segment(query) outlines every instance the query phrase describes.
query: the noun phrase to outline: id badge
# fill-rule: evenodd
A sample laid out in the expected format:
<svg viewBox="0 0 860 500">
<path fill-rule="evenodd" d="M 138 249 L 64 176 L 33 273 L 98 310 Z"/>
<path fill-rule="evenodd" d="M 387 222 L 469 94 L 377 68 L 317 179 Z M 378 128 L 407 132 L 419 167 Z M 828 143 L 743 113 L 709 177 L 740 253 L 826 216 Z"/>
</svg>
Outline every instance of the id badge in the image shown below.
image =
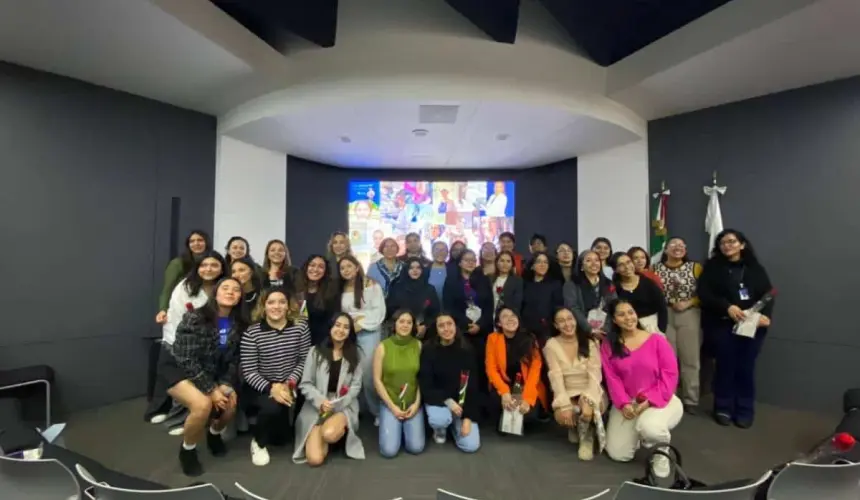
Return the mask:
<svg viewBox="0 0 860 500">
<path fill-rule="evenodd" d="M 739 290 L 739 299 L 743 301 L 750 300 L 749 290 L 745 287 L 741 287 Z"/>
</svg>

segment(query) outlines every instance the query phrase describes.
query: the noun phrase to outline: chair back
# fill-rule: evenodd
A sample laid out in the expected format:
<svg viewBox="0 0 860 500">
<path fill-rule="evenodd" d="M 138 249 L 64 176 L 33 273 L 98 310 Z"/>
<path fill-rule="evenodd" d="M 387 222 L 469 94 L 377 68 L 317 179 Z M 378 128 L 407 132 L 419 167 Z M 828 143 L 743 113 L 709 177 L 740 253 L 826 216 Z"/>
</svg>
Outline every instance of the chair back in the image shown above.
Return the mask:
<svg viewBox="0 0 860 500">
<path fill-rule="evenodd" d="M 615 500 L 694 500 L 754 500 L 758 488 L 772 476 L 769 470 L 763 476 L 753 483 L 748 485 L 720 490 L 672 490 L 658 487 L 642 485 L 628 481 L 623 483 L 616 495 Z"/>
<path fill-rule="evenodd" d="M 791 463 L 778 473 L 771 484 L 767 494 L 767 499 L 789 500 L 813 498 L 832 500 L 841 500 L 845 499 L 856 500 L 860 497 L 860 463 L 824 465 L 796 463 Z"/>
<path fill-rule="evenodd" d="M 437 491 L 436 500 L 477 500 L 472 498 L 456 494 L 440 488 Z"/>
<path fill-rule="evenodd" d="M 89 497 L 100 500 L 225 500 L 220 491 L 212 483 L 183 488 L 160 490 L 133 490 L 114 487 L 102 482 L 98 482 L 83 466 L 77 463 L 76 468 L 77 473 L 92 490 L 94 494 Z"/>
<path fill-rule="evenodd" d="M 31 500 L 48 500 L 52 499 L 69 500 L 78 500 L 80 496 L 80 486 L 74 474 L 64 465 L 55 459 L 24 460 L 0 456 L 0 499 L 14 499 L 19 498 Z"/>
<path fill-rule="evenodd" d="M 254 493 L 243 487 L 240 483 L 236 482 L 235 483 L 236 488 L 243 494 L 252 500 L 269 500 Z"/>
</svg>

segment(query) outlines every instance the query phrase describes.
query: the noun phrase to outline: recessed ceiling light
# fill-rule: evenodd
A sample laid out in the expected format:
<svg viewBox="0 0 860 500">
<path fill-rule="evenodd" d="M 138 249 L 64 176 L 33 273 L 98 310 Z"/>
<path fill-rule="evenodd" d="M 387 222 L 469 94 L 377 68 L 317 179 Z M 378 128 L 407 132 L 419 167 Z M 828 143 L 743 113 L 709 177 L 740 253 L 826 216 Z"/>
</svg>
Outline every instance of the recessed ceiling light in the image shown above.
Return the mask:
<svg viewBox="0 0 860 500">
<path fill-rule="evenodd" d="M 510 136 L 510 134 L 505 133 L 501 133 L 496 135 L 496 140 L 500 141 L 504 141 L 508 139 Z"/>
<path fill-rule="evenodd" d="M 351 143 L 351 141 L 350 137 L 346 136 L 342 136 L 341 135 L 340 140 L 342 143 Z"/>
<path fill-rule="evenodd" d="M 413 129 L 412 134 L 416 137 L 425 137 L 429 135 L 429 131 L 425 129 Z"/>
</svg>

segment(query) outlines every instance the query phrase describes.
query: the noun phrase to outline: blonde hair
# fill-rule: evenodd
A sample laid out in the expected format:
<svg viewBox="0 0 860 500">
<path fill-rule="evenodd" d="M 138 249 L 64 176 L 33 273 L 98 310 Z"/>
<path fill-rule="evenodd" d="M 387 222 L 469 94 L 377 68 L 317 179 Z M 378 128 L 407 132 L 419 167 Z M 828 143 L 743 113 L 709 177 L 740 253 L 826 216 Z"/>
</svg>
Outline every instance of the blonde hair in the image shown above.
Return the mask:
<svg viewBox="0 0 860 500">
<path fill-rule="evenodd" d="M 292 326 L 300 316 L 298 301 L 286 290 L 282 288 L 272 288 L 263 291 L 252 312 L 251 319 L 253 323 L 261 322 L 266 319 L 265 310 L 265 305 L 270 295 L 274 293 L 280 293 L 284 295 L 287 301 L 287 310 L 286 317 L 288 326 Z"/>
</svg>

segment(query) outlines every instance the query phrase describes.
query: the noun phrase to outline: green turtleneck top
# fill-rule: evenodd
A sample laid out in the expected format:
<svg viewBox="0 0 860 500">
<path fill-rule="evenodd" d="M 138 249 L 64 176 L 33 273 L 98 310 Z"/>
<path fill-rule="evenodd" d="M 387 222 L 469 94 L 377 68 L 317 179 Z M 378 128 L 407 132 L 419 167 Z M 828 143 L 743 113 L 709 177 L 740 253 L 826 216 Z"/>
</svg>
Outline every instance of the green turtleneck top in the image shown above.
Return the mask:
<svg viewBox="0 0 860 500">
<path fill-rule="evenodd" d="M 384 356 L 382 366 L 382 381 L 392 402 L 402 409 L 407 408 L 415 402 L 418 388 L 417 374 L 419 370 L 421 345 L 420 341 L 411 336 L 405 337 L 394 335 L 381 342 L 384 347 Z M 402 402 L 399 396 L 405 383 L 406 389 Z"/>
</svg>

